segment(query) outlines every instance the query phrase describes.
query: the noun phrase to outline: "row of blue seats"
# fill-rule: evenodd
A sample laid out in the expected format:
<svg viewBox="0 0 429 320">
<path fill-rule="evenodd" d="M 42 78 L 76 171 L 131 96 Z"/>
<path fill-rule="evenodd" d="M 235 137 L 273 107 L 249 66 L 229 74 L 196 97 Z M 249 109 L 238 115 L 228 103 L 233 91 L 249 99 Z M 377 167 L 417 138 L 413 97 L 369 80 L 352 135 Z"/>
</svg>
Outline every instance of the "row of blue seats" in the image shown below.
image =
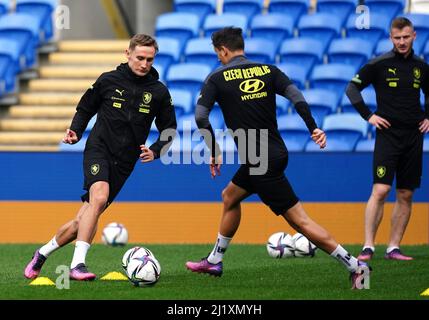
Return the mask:
<svg viewBox="0 0 429 320">
<path fill-rule="evenodd" d="M 17 81 L 17 74 L 30 68 L 37 62 L 37 52 L 38 48 L 50 40 L 53 36 L 52 13 L 56 6 L 57 0 L 17 0 L 16 5 L 16 12 L 10 12 L 7 1 L 1 0 L 0 12 L 3 13 L 0 17 L 0 96 L 6 93 L 14 93 Z"/>
<path fill-rule="evenodd" d="M 339 18 L 340 22 L 344 24 L 350 14 L 354 13 L 359 3 L 363 2 L 369 9 L 373 13 L 377 12 L 386 16 L 391 19 L 393 17 L 403 13 L 406 4 L 406 0 L 368 0 L 364 1 L 354 0 L 318 0 L 315 8 L 317 13 L 333 13 Z M 307 14 L 310 10 L 311 0 L 270 0 L 268 4 L 268 12 L 285 13 L 289 15 L 295 24 L 301 16 Z M 264 11 L 264 0 L 223 0 L 222 12 L 243 14 L 248 17 L 252 17 Z M 187 12 L 196 13 L 203 17 L 216 12 L 217 0 L 174 0 L 174 10 L 177 12 Z"/>
</svg>

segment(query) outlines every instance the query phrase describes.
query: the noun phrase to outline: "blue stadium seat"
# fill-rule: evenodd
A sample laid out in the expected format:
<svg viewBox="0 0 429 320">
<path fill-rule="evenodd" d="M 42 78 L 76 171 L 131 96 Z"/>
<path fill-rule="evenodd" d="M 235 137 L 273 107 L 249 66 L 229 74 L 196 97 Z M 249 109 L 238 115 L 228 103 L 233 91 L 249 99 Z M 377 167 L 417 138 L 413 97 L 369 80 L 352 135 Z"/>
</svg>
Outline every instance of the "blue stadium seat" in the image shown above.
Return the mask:
<svg viewBox="0 0 429 320">
<path fill-rule="evenodd" d="M 342 25 L 344 25 L 347 20 L 348 16 L 353 12 L 358 4 L 359 0 L 318 0 L 317 5 L 316 12 L 324 12 L 333 14 L 340 18 Z"/>
<path fill-rule="evenodd" d="M 374 89 L 372 86 L 368 86 L 370 87 L 367 87 L 361 92 L 363 99 L 365 103 L 370 109 L 373 113 L 375 111 L 377 107 L 376 94 Z M 349 99 L 345 93 L 344 94 L 341 103 L 341 112 L 344 113 L 353 113 L 358 114 L 358 113 L 351 103 Z"/>
<path fill-rule="evenodd" d="M 167 37 L 174 38 L 179 40 L 180 46 L 180 53 L 187 40 L 193 37 L 197 37 L 199 34 L 200 22 L 201 24 L 200 18 L 198 15 L 190 13 L 175 12 L 173 13 L 168 13 L 159 15 L 156 21 L 155 29 L 155 33 L 156 37 Z"/>
<path fill-rule="evenodd" d="M 4 79 L 4 90 L 0 90 L 0 93 L 6 92 L 11 93 L 15 91 L 16 80 L 16 76 L 20 69 L 19 62 L 20 57 L 18 44 L 14 41 L 7 39 L 0 39 L 0 79 Z"/>
<path fill-rule="evenodd" d="M 158 66 L 162 66 L 166 71 L 171 63 L 179 63 L 181 52 L 181 45 L 178 39 L 172 38 L 163 37 L 159 37 L 155 40 L 157 40 L 159 51 L 156 56 L 155 62 Z"/>
<path fill-rule="evenodd" d="M 404 10 L 405 4 L 405 0 L 365 0 L 365 5 L 369 7 L 371 14 L 376 13 L 380 13 L 387 16 L 390 20 L 397 16 L 402 14 Z"/>
<path fill-rule="evenodd" d="M 386 38 L 388 39 L 383 39 L 379 40 L 374 53 L 376 57 L 377 56 L 378 56 L 388 52 L 392 50 L 393 49 L 393 45 L 391 40 L 389 39 L 391 38 Z"/>
<path fill-rule="evenodd" d="M 179 89 L 188 90 L 192 94 L 194 99 L 196 94 L 200 91 L 202 85 L 206 78 L 210 73 L 212 69 L 208 65 L 204 64 L 190 63 L 184 63 L 178 64 L 171 65 L 167 73 L 166 79 L 169 89 Z"/>
<path fill-rule="evenodd" d="M 408 18 L 413 24 L 415 30 L 417 34 L 417 37 L 414 42 L 413 47 L 415 54 L 418 55 L 422 54 L 427 41 L 429 41 L 429 14 L 407 14 L 403 16 Z"/>
<path fill-rule="evenodd" d="M 174 3 L 174 10 L 177 12 L 186 12 L 196 14 L 200 16 L 204 19 L 207 15 L 215 12 L 216 10 L 216 0 L 175 0 Z"/>
<path fill-rule="evenodd" d="M 11 4 L 11 1 L 9 0 L 0 0 L 0 16 L 9 12 Z"/>
<path fill-rule="evenodd" d="M 325 116 L 332 113 L 336 112 L 338 103 L 337 95 L 333 92 L 328 90 L 320 89 L 310 89 L 308 90 L 303 90 L 302 92 L 306 100 L 310 107 L 311 112 L 316 121 L 319 126 L 321 125 Z"/>
<path fill-rule="evenodd" d="M 155 63 L 153 65 L 154 69 L 155 68 L 159 75 L 159 81 L 163 82 L 165 85 L 165 74 L 166 68 L 165 70 L 164 66 L 160 65 L 157 64 L 157 61 L 155 61 Z"/>
<path fill-rule="evenodd" d="M 261 14 L 254 17 L 250 24 L 251 34 L 252 37 L 260 38 L 264 38 L 273 41 L 276 45 L 276 51 L 281 43 L 285 38 L 289 38 L 293 36 L 293 32 L 294 24 L 293 20 L 288 16 L 283 14 L 277 13 L 272 13 L 263 15 Z"/>
<path fill-rule="evenodd" d="M 223 115 L 221 109 L 217 103 L 213 106 L 213 107 L 209 115 L 209 120 L 212 126 L 213 130 L 220 129 L 224 130 L 225 129 L 225 125 Z"/>
<path fill-rule="evenodd" d="M 305 147 L 305 151 L 308 152 L 351 152 L 354 150 L 354 146 L 352 142 L 348 140 L 347 136 L 343 138 L 338 138 L 338 136 L 334 137 L 333 138 L 330 133 L 327 145 L 324 149 L 322 149 L 315 143 L 311 140 L 309 141 Z"/>
<path fill-rule="evenodd" d="M 283 41 L 280 48 L 280 61 L 283 63 L 291 63 L 299 65 L 305 67 L 306 71 L 306 78 L 312 70 L 314 65 L 318 64 L 323 62 L 323 58 L 324 50 L 322 43 L 314 39 L 308 38 L 295 38 L 293 39 L 288 39 Z"/>
<path fill-rule="evenodd" d="M 38 19 L 40 28 L 43 30 L 43 36 L 41 40 L 42 43 L 47 41 L 52 38 L 54 34 L 53 23 L 53 13 L 55 9 L 58 4 L 58 0 L 16 0 L 16 12 L 21 13 L 26 13 L 32 15 Z"/>
<path fill-rule="evenodd" d="M 369 60 L 372 56 L 374 47 L 373 43 L 362 39 L 356 38 L 346 38 L 344 39 L 334 39 L 330 46 L 327 54 L 329 63 L 339 63 L 348 64 L 358 68 L 360 67 Z"/>
<path fill-rule="evenodd" d="M 255 15 L 261 13 L 262 11 L 264 0 L 224 0 L 223 11 L 225 13 L 238 13 L 246 16 L 250 18 L 251 18 Z"/>
<path fill-rule="evenodd" d="M 315 39 L 322 42 L 324 51 L 328 48 L 333 38 L 340 36 L 341 32 L 342 24 L 340 18 L 332 14 L 324 13 L 315 13 L 317 14 L 306 15 L 302 16 L 299 21 L 298 26 L 299 37 L 307 37 Z"/>
<path fill-rule="evenodd" d="M 424 152 L 429 152 L 429 134 L 426 134 L 424 138 L 423 149 Z"/>
<path fill-rule="evenodd" d="M 277 94 L 276 97 L 276 102 L 277 112 L 276 112 L 278 116 L 282 115 L 287 113 L 289 108 L 290 102 L 289 100 L 282 96 Z"/>
<path fill-rule="evenodd" d="M 276 45 L 272 41 L 261 38 L 250 38 L 246 40 L 245 45 L 246 56 L 250 59 L 262 63 L 268 63 L 272 64 L 275 63 L 276 49 Z"/>
<path fill-rule="evenodd" d="M 353 151 L 357 143 L 362 137 L 366 137 L 368 130 L 368 123 L 358 115 L 352 114 L 333 114 L 325 117 L 324 119 L 322 128 L 326 133 L 329 138 L 327 145 L 326 151 Z M 314 144 L 315 147 L 308 145 L 308 151 L 315 151 L 320 148 Z"/>
<path fill-rule="evenodd" d="M 16 42 L 19 47 L 20 56 L 25 56 L 25 62 L 24 67 L 32 67 L 36 60 L 36 49 L 39 44 L 39 25 L 36 18 L 27 14 L 18 13 L 14 14 L 10 14 L 0 17 L 0 39 L 9 39 Z"/>
<path fill-rule="evenodd" d="M 374 150 L 375 143 L 375 139 L 362 139 L 360 140 L 359 140 L 355 148 L 355 151 L 358 152 L 373 152 Z"/>
<path fill-rule="evenodd" d="M 288 150 L 294 152 L 298 152 L 303 151 L 306 144 L 310 138 L 310 134 L 304 122 L 301 117 L 297 114 L 293 114 L 289 115 L 285 115 L 278 117 L 278 128 L 283 139 L 284 140 Z"/>
<path fill-rule="evenodd" d="M 192 95 L 189 91 L 185 90 L 177 89 L 170 89 L 170 94 L 175 108 L 176 116 L 177 117 L 179 117 L 184 114 L 188 114 L 192 112 L 193 108 L 193 99 Z"/>
<path fill-rule="evenodd" d="M 294 26 L 296 26 L 301 16 L 307 14 L 310 6 L 310 0 L 270 0 L 269 7 L 269 12 L 274 12 L 286 14 L 292 18 L 294 22 Z"/>
<path fill-rule="evenodd" d="M 191 39 L 187 42 L 184 53 L 186 62 L 195 63 L 203 63 L 209 65 L 212 69 L 220 65 L 217 55 L 213 49 L 211 38 L 205 37 L 207 38 L 197 38 Z"/>
<path fill-rule="evenodd" d="M 295 83 L 298 88 L 302 90 L 305 89 L 306 85 L 306 73 L 307 71 L 305 67 L 301 65 L 289 63 L 282 63 L 278 65 L 278 68 L 283 72 Z"/>
<path fill-rule="evenodd" d="M 356 73 L 356 68 L 349 65 L 341 64 L 328 64 L 324 65 L 319 65 L 315 66 L 311 75 L 310 80 L 310 88 L 326 89 L 336 93 L 337 95 L 338 101 L 342 98 L 345 88 Z"/>
<path fill-rule="evenodd" d="M 370 41 L 372 43 L 376 43 L 382 38 L 388 37 L 389 33 L 391 19 L 384 15 L 373 12 L 371 12 L 370 17 L 370 26 L 364 26 L 368 28 L 357 29 L 356 23 L 358 15 L 354 14 L 351 14 L 348 19 L 345 27 L 347 37 L 358 38 Z"/>
<path fill-rule="evenodd" d="M 212 33 L 225 27 L 240 27 L 243 31 L 243 36 L 246 36 L 248 24 L 248 18 L 242 14 L 232 13 L 226 13 L 219 15 L 211 14 L 207 16 L 204 22 L 203 27 L 205 37 L 210 37 Z"/>
</svg>

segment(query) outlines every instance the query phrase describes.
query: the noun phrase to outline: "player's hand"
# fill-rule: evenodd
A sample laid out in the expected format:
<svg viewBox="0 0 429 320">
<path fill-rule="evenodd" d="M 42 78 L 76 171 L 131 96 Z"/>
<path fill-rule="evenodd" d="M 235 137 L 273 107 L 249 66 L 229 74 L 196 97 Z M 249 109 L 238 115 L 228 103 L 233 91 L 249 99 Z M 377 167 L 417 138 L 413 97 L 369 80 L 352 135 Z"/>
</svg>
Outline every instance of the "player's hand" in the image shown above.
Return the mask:
<svg viewBox="0 0 429 320">
<path fill-rule="evenodd" d="M 222 155 L 220 155 L 216 157 L 218 158 L 211 157 L 210 160 L 210 170 L 211 176 L 214 180 L 215 177 L 220 175 L 220 169 L 222 162 Z"/>
<path fill-rule="evenodd" d="M 140 157 L 142 163 L 145 163 L 153 161 L 155 157 L 153 151 L 144 145 L 140 145 L 141 153 L 139 157 Z"/>
<path fill-rule="evenodd" d="M 311 137 L 314 142 L 319 145 L 321 149 L 325 148 L 326 146 L 326 135 L 324 131 L 318 128 L 314 129 L 312 134 Z"/>
<path fill-rule="evenodd" d="M 385 119 L 375 114 L 373 114 L 368 120 L 369 123 L 373 125 L 378 129 L 382 130 L 383 128 L 387 129 L 390 128 L 391 124 Z"/>
<path fill-rule="evenodd" d="M 63 143 L 70 144 L 74 144 L 78 142 L 79 140 L 76 133 L 73 130 L 67 129 L 64 138 L 62 140 Z"/>
<path fill-rule="evenodd" d="M 425 119 L 419 123 L 419 128 L 420 132 L 425 133 L 429 133 L 429 119 Z"/>
</svg>

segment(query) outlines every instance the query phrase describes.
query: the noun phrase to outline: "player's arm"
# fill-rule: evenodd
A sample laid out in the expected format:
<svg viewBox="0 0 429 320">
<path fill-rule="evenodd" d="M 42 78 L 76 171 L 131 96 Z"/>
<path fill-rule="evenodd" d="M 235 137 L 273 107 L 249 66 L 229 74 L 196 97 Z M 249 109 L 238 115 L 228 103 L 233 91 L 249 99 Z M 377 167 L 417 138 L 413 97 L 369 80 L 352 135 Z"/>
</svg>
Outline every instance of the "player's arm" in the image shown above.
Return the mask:
<svg viewBox="0 0 429 320">
<path fill-rule="evenodd" d="M 368 63 L 361 69 L 359 71 L 352 80 L 351 80 L 346 89 L 346 94 L 352 104 L 362 118 L 378 128 L 379 129 L 386 128 L 390 128 L 390 123 L 385 119 L 377 115 L 370 110 L 363 99 L 361 91 L 373 82 L 371 81 L 376 77 L 376 73 L 374 64 Z"/>
<path fill-rule="evenodd" d="M 424 102 L 425 116 L 424 120 L 422 120 L 419 124 L 419 130 L 423 133 L 429 133 L 429 65 L 426 65 L 425 79 L 424 79 L 422 88 L 425 98 Z"/>
<path fill-rule="evenodd" d="M 216 100 L 217 89 L 214 83 L 209 79 L 207 79 L 203 87 L 195 109 L 195 117 L 196 123 L 200 131 L 200 133 L 203 137 L 206 144 L 210 150 L 211 154 L 210 169 L 211 175 L 214 179 L 215 176 L 220 174 L 221 158 L 221 153 L 219 145 L 216 141 L 214 131 L 209 120 L 209 115 L 211 111 Z"/>
<path fill-rule="evenodd" d="M 155 119 L 155 124 L 158 130 L 159 134 L 158 139 L 148 149 L 145 145 L 140 146 L 142 153 L 140 156 L 142 162 L 148 162 L 158 158 L 168 151 L 171 145 L 176 134 L 177 125 L 175 112 L 173 102 L 171 98 L 170 94 L 167 89 L 162 99 L 162 105 Z"/>
<path fill-rule="evenodd" d="M 69 129 L 67 129 L 66 134 L 63 140 L 64 143 L 74 144 L 80 140 L 91 118 L 97 113 L 100 103 L 100 90 L 101 76 L 84 94 L 81 98 L 76 108 L 76 112 L 73 118 L 71 125 Z"/>
</svg>

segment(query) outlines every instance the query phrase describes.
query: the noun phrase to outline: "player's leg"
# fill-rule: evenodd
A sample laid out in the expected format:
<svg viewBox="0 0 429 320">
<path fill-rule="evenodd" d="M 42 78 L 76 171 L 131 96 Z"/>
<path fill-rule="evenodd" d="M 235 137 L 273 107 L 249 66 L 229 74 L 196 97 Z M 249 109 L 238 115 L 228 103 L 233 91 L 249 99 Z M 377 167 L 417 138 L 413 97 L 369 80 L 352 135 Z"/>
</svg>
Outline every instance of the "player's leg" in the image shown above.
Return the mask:
<svg viewBox="0 0 429 320">
<path fill-rule="evenodd" d="M 223 191 L 222 193 L 223 205 L 223 210 L 217 239 L 213 249 L 207 257 L 197 262 L 187 261 L 186 268 L 194 272 L 207 273 L 216 276 L 221 276 L 223 267 L 222 263 L 223 257 L 228 246 L 239 226 L 241 217 L 241 201 L 248 197 L 251 193 L 238 185 L 245 185 L 246 183 L 248 168 L 242 165 L 235 175 L 233 179 Z"/>
<path fill-rule="evenodd" d="M 389 185 L 377 183 L 373 185 L 372 193 L 367 203 L 365 211 L 365 241 L 364 246 L 362 251 L 358 257 L 359 260 L 370 260 L 374 254 L 375 248 L 375 239 L 378 228 L 382 220 L 384 211 L 384 205 L 387 197 L 390 191 L 391 186 Z"/>
</svg>

